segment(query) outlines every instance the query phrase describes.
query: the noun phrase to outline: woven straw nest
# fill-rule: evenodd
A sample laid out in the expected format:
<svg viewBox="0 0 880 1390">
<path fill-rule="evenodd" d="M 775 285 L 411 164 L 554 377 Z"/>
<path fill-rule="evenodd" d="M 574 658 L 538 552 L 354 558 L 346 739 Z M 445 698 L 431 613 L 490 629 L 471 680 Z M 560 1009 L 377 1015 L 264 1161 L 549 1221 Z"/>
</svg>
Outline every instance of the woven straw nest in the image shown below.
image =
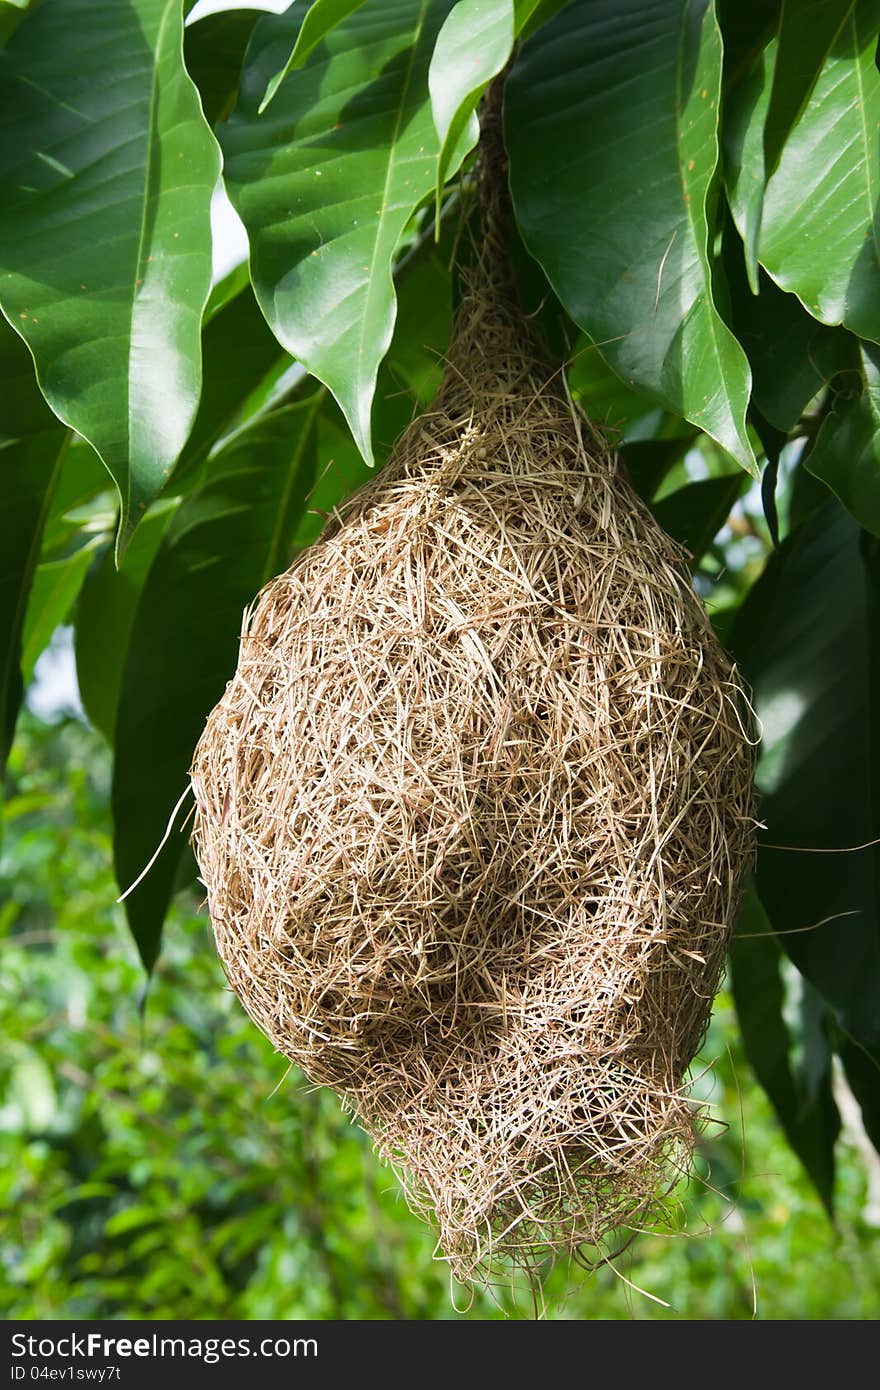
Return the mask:
<svg viewBox="0 0 880 1390">
<path fill-rule="evenodd" d="M 706 1028 L 753 842 L 752 767 L 747 703 L 691 585 L 684 557 L 639 501 L 602 442 L 573 411 L 558 380 L 538 364 L 522 320 L 503 293 L 478 274 L 458 313 L 444 384 L 433 408 L 411 425 L 386 468 L 331 519 L 319 541 L 262 591 L 245 621 L 237 671 L 201 736 L 191 775 L 197 803 L 194 838 L 221 959 L 232 987 L 257 1025 L 313 1082 L 332 1086 L 400 1172 L 411 1202 L 438 1225 L 440 1250 L 462 1280 L 488 1276 L 500 1255 L 533 1271 L 543 1258 L 595 1246 L 645 1220 L 657 1196 L 687 1164 L 695 1133 L 685 1074 Z"/>
</svg>

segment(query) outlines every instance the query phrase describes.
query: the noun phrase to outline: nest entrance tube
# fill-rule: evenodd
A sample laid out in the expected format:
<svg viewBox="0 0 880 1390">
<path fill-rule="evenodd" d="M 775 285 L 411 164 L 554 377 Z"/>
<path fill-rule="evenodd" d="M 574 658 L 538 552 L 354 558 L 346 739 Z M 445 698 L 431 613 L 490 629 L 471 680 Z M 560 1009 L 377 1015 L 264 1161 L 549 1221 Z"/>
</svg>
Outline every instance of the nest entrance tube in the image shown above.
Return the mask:
<svg viewBox="0 0 880 1390">
<path fill-rule="evenodd" d="M 410 1202 L 438 1228 L 440 1250 L 461 1280 L 487 1279 L 504 1259 L 530 1270 L 643 1223 L 672 1176 L 686 1168 L 695 1137 L 685 1075 L 706 1028 L 753 843 L 752 765 L 747 706 L 734 669 L 715 639 L 680 552 L 635 495 L 599 436 L 573 412 L 558 378 L 539 363 L 523 318 L 484 266 L 477 269 L 457 314 L 444 382 L 434 406 L 405 432 L 386 468 L 343 506 L 318 541 L 261 592 L 245 622 L 237 671 L 210 717 L 194 757 L 195 844 L 220 956 L 231 984 L 255 1023 L 313 1082 L 333 1087 L 402 1176 Z"/>
</svg>

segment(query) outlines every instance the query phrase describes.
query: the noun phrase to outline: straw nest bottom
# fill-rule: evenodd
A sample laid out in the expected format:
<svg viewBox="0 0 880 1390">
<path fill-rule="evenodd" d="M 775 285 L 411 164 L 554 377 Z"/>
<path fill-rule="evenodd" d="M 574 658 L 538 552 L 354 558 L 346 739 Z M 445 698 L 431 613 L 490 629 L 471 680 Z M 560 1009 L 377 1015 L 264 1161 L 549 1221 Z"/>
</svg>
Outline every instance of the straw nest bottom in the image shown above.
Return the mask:
<svg viewBox="0 0 880 1390">
<path fill-rule="evenodd" d="M 687 1067 L 704 1034 L 753 840 L 752 760 L 744 702 L 734 670 L 713 636 L 678 549 L 659 529 L 610 458 L 535 364 L 517 317 L 473 292 L 460 310 L 445 383 L 435 408 L 412 425 L 385 471 L 345 505 L 318 542 L 263 591 L 246 619 L 237 672 L 208 722 L 191 769 L 197 804 L 194 838 L 219 950 L 230 982 L 254 1021 L 313 1082 L 332 1085 L 401 1173 L 411 1201 L 438 1225 L 440 1249 L 460 1278 L 485 1277 L 503 1256 L 529 1268 L 638 1223 L 689 1156 L 695 1126 L 684 1088 Z"/>
</svg>

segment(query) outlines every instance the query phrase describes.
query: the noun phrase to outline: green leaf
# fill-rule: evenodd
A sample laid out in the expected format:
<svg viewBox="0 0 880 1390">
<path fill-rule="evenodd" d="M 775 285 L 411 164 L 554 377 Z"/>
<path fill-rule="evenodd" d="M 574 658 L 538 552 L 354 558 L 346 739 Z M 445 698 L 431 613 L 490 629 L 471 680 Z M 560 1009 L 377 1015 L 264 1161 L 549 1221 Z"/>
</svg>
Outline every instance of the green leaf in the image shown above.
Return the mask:
<svg viewBox="0 0 880 1390">
<path fill-rule="evenodd" d="M 772 86 L 763 134 L 765 172 L 768 179 L 775 172 L 789 135 L 804 111 L 824 62 L 853 11 L 855 0 L 783 0 Z"/>
<path fill-rule="evenodd" d="M 110 1238 L 160 1222 L 163 1218 L 164 1213 L 158 1208 L 147 1205 L 134 1205 L 122 1209 L 116 1212 L 108 1218 L 104 1225 L 104 1236 Z"/>
<path fill-rule="evenodd" d="M 51 1128 L 58 1111 L 58 1100 L 52 1070 L 45 1060 L 36 1052 L 25 1052 L 12 1062 L 11 1075 L 7 1072 L 9 1098 L 19 1111 L 21 1118 L 20 1122 L 25 1132 L 40 1134 Z"/>
<path fill-rule="evenodd" d="M 142 512 L 168 475 L 193 423 L 200 389 L 200 324 L 211 276 L 210 200 L 220 168 L 217 149 L 182 61 L 182 20 L 179 0 L 128 0 L 127 4 L 96 5 L 89 0 L 55 0 L 32 11 L 0 58 L 0 301 L 7 317 L 32 350 L 42 390 L 57 415 L 93 443 L 114 479 L 121 499 L 119 549 L 125 546 Z"/>
<path fill-rule="evenodd" d="M 723 37 L 724 59 L 724 87 L 726 95 L 736 88 L 745 73 L 753 66 L 756 56 L 777 33 L 782 0 L 716 0 L 716 9 Z"/>
<path fill-rule="evenodd" d="M 841 1125 L 831 1087 L 830 1050 L 825 1042 L 824 1068 L 812 1059 L 812 1074 L 807 1085 L 794 1059 L 794 1043 L 783 1010 L 785 992 L 781 975 L 782 953 L 754 887 L 744 897 L 737 932 L 732 943 L 729 958 L 731 985 L 742 1037 L 750 1063 L 776 1111 L 789 1142 L 803 1164 L 829 1213 L 832 1209 L 835 1171 L 835 1142 Z"/>
<path fill-rule="evenodd" d="M 592 424 L 607 434 L 634 489 L 643 500 L 650 501 L 673 466 L 682 459 L 698 432 L 679 418 L 663 414 L 651 405 L 650 400 L 627 387 L 607 364 L 593 343 L 581 337 L 572 354 L 568 370 L 568 385 L 572 396 Z"/>
<path fill-rule="evenodd" d="M 241 292 L 219 307 L 206 324 L 203 333 L 203 384 L 199 407 L 191 433 L 180 456 L 171 486 L 176 486 L 178 478 L 202 461 L 219 436 L 227 430 L 250 395 L 269 373 L 291 361 L 280 348 L 256 302 L 248 284 Z"/>
<path fill-rule="evenodd" d="M 750 377 L 745 356 L 715 307 L 708 244 L 718 152 L 717 131 L 721 73 L 721 43 L 713 5 L 706 0 L 594 0 L 588 5 L 569 5 L 525 43 L 505 87 L 505 128 L 514 208 L 528 250 L 539 260 L 562 303 L 626 384 L 645 392 L 709 433 L 745 468 L 757 476 L 757 466 L 745 427 Z"/>
<path fill-rule="evenodd" d="M 427 69 L 434 42 L 450 0 L 373 0 L 329 32 L 302 69 L 291 73 L 265 116 L 256 115 L 260 94 L 299 30 L 297 15 L 265 16 L 254 29 L 237 106 L 222 135 L 230 195 L 249 232 L 253 284 L 261 307 L 279 341 L 335 394 L 364 456 L 372 462 L 370 415 L 378 367 L 392 339 L 395 316 L 392 264 L 398 242 L 416 207 L 433 189 L 438 147 L 427 92 Z"/>
<path fill-rule="evenodd" d="M 861 336 L 880 341 L 880 283 L 876 210 L 880 193 L 880 152 L 876 135 L 880 114 L 880 79 L 874 62 L 880 16 L 880 0 L 857 0 L 853 6 L 839 5 L 838 12 L 846 18 L 820 71 L 808 103 L 788 135 L 776 169 L 764 192 L 758 251 L 760 262 L 783 289 L 796 293 L 808 311 L 825 324 L 843 324 Z M 754 198 L 764 179 L 764 127 L 769 71 L 773 61 L 772 48 L 759 59 L 759 69 L 751 74 L 749 92 L 732 137 L 734 176 L 729 183 L 731 205 L 741 234 L 747 239 L 752 225 Z"/>
<path fill-rule="evenodd" d="M 186 786 L 193 750 L 207 717 L 234 671 L 242 614 L 264 583 L 289 562 L 290 548 L 317 471 L 316 425 L 323 391 L 308 400 L 251 423 L 210 460 L 204 485 L 180 505 L 164 536 L 145 583 L 131 630 L 116 721 L 113 789 L 114 853 L 117 880 L 123 890 L 133 884 L 161 842 L 171 811 Z M 151 969 L 157 955 L 162 926 L 185 841 L 175 832 L 143 881 L 126 900 L 128 919 L 146 969 Z"/>
<path fill-rule="evenodd" d="M 785 539 L 750 592 L 731 631 L 729 642 L 751 686 L 763 734 L 756 780 L 760 791 L 759 816 L 765 828 L 759 839 L 756 880 L 759 894 L 784 951 L 830 1005 L 842 1030 L 880 1059 L 880 909 L 877 847 L 855 849 L 877 839 L 880 770 L 872 732 L 877 702 L 878 615 L 876 567 L 861 545 L 859 528 L 837 503 L 831 500 Z"/>
<path fill-rule="evenodd" d="M 436 199 L 438 215 L 442 191 L 453 155 L 462 138 L 466 136 L 466 149 L 472 148 L 480 137 L 476 109 L 480 98 L 491 80 L 503 69 L 511 54 L 515 31 L 515 0 L 458 0 L 448 15 L 439 33 L 429 67 L 428 80 L 433 119 L 440 147 L 437 165 Z"/>
<path fill-rule="evenodd" d="M 826 415 L 812 449 L 805 456 L 805 466 L 826 484 L 861 525 L 876 536 L 880 536 L 880 349 L 862 342 L 859 347 L 862 370 L 861 394 L 840 394 L 830 412 Z"/>
<path fill-rule="evenodd" d="M 289 72 L 301 68 L 314 50 L 332 30 L 363 4 L 365 0 L 314 0 L 303 19 L 287 62 L 268 82 L 258 110 L 261 115 L 273 98 L 282 82 Z"/>
<path fill-rule="evenodd" d="M 198 89 L 205 118 L 212 127 L 228 115 L 235 101 L 245 51 L 254 26 L 259 17 L 259 10 L 240 9 L 222 11 L 208 15 L 184 28 L 184 58 L 187 71 Z"/>
<path fill-rule="evenodd" d="M 444 356 L 449 343 L 452 319 L 452 288 L 450 272 L 431 243 L 425 243 L 414 259 L 397 278 L 398 311 L 392 343 L 378 373 L 372 416 L 372 434 L 379 459 L 387 458 L 402 432 L 410 423 L 416 410 L 427 405 L 439 387 L 443 372 Z"/>
<path fill-rule="evenodd" d="M 334 402 L 328 401 L 316 419 L 316 443 L 318 460 L 316 478 L 293 534 L 290 549 L 292 556 L 316 541 L 333 511 L 343 500 L 374 475 L 354 443 L 344 418 Z"/>
<path fill-rule="evenodd" d="M 77 538 L 84 525 L 84 514 L 91 511 L 89 530 L 95 532 L 98 521 L 98 514 L 104 502 L 110 519 L 108 525 L 113 526 L 117 510 L 115 491 L 106 469 L 97 454 L 85 440 L 73 435 L 65 447 L 60 474 L 53 490 L 42 537 L 41 556 L 43 560 L 60 558 L 82 542 Z M 53 419 L 47 407 L 47 415 Z"/>
<path fill-rule="evenodd" d="M 864 1128 L 875 1149 L 880 1153 L 880 1067 L 865 1051 L 848 1040 L 844 1039 L 839 1042 L 837 1047 L 849 1085 L 859 1105 Z"/>
<path fill-rule="evenodd" d="M 32 360 L 20 338 L 0 319 L 0 476 L 4 497 L 0 512 L 0 778 L 4 770 L 10 749 L 23 688 L 20 666 L 22 627 L 33 573 L 39 558 L 41 539 L 69 434 L 52 415 L 36 387 Z"/>
<path fill-rule="evenodd" d="M 250 276 L 246 260 L 237 264 L 213 285 L 205 310 L 203 324 L 203 336 L 204 329 L 214 316 L 240 294 L 247 290 L 250 284 Z"/>
<path fill-rule="evenodd" d="M 516 32 L 523 37 L 528 37 L 538 28 L 549 21 L 561 9 L 571 0 L 514 0 L 516 17 Z"/>
<path fill-rule="evenodd" d="M 21 23 L 34 0 L 0 0 L 0 45 L 6 43 Z"/>
<path fill-rule="evenodd" d="M 398 311 L 392 343 L 383 364 L 399 390 L 404 389 L 409 395 L 412 403 L 424 406 L 432 399 L 441 384 L 452 325 L 452 286 L 449 268 L 431 246 L 425 246 L 420 257 L 397 276 Z"/>
<path fill-rule="evenodd" d="M 574 347 L 568 371 L 568 383 L 573 397 L 592 421 L 612 431 L 624 429 L 635 420 L 643 416 L 653 408 L 653 402 L 627 385 L 607 363 L 595 344 L 583 337 Z"/>
<path fill-rule="evenodd" d="M 809 315 L 795 295 L 781 291 L 765 272 L 759 269 L 757 294 L 751 292 L 745 272 L 742 243 L 734 230 L 724 236 L 724 263 L 730 289 L 732 326 L 749 359 L 752 375 L 752 402 L 768 422 L 786 435 L 796 426 L 805 408 L 831 379 L 841 372 L 858 369 L 858 341 L 842 327 L 830 328 Z"/>
<path fill-rule="evenodd" d="M 777 32 L 727 101 L 725 144 L 728 157 L 728 182 L 740 210 L 748 278 L 753 292 L 758 293 L 758 253 L 766 183 L 777 168 L 791 130 L 802 115 L 823 64 L 853 6 L 853 0 L 782 0 Z"/>
<path fill-rule="evenodd" d="M 0 452 L 3 483 L 3 505 L 0 509 L 0 619 L 0 771 L 5 768 L 23 690 L 21 667 L 21 637 L 28 596 L 39 553 L 41 537 L 52 489 L 56 481 L 68 432 L 60 427 L 30 437 Z"/>
<path fill-rule="evenodd" d="M 681 461 L 695 438 L 695 433 L 691 432 L 685 435 L 640 439 L 624 442 L 617 452 L 631 484 L 638 495 L 644 500 L 650 502 L 673 466 Z"/>
<path fill-rule="evenodd" d="M 26 686 L 32 676 L 37 660 L 49 643 L 57 627 L 65 622 L 81 588 L 99 540 L 92 540 L 65 557 L 42 562 L 38 565 L 33 576 L 22 634 L 21 668 L 23 680 Z"/>
<path fill-rule="evenodd" d="M 119 567 L 115 565 L 112 553 L 108 549 L 87 575 L 79 598 L 75 629 L 76 666 L 81 699 L 89 720 L 112 744 L 114 733 L 122 680 L 136 610 L 146 578 L 177 504 L 175 499 L 155 502 L 145 515 L 133 538 Z"/>
<path fill-rule="evenodd" d="M 802 454 L 792 474 L 788 502 L 786 532 L 794 531 L 827 505 L 831 498 L 828 488 L 805 468 Z"/>
<path fill-rule="evenodd" d="M 539 347 L 550 362 L 570 363 L 582 347 L 591 351 L 594 358 L 598 356 L 593 346 L 579 331 L 557 298 L 542 268 L 526 249 L 514 219 L 510 219 L 505 228 L 505 249 L 513 276 L 520 308 L 529 321 Z M 467 269 L 467 261 L 475 267 L 483 242 L 483 225 L 478 200 L 475 198 L 464 229 L 456 229 L 457 246 L 453 243 L 451 258 L 454 262 L 455 283 L 466 289 L 461 271 Z M 654 403 L 643 400 L 642 411 L 649 411 Z M 600 363 L 601 369 L 610 374 L 606 364 Z"/>
<path fill-rule="evenodd" d="M 745 268 L 751 293 L 758 293 L 758 249 L 767 179 L 764 148 L 764 127 L 772 85 L 776 46 L 775 37 L 755 55 L 751 64 L 727 98 L 723 128 L 725 179 L 728 200 L 742 238 Z"/>
<path fill-rule="evenodd" d="M 730 514 L 731 508 L 742 492 L 746 481 L 741 472 L 694 481 L 652 504 L 652 511 L 663 529 L 684 547 L 690 553 L 692 569 L 696 567 Z"/>
</svg>

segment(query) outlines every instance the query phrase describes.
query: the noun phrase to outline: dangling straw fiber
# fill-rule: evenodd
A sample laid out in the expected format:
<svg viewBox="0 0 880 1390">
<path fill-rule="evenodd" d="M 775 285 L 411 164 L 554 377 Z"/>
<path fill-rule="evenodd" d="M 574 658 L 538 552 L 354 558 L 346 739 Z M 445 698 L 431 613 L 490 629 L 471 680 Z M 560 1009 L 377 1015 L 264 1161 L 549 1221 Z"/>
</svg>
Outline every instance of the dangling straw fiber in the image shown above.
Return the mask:
<svg viewBox="0 0 880 1390">
<path fill-rule="evenodd" d="M 208 721 L 191 769 L 197 805 L 194 838 L 220 955 L 230 982 L 255 1023 L 313 1082 L 333 1086 L 401 1175 L 411 1202 L 438 1226 L 441 1251 L 460 1279 L 488 1278 L 502 1256 L 532 1271 L 544 1257 L 575 1252 L 642 1222 L 692 1152 L 694 1123 L 684 1076 L 706 1028 L 753 843 L 752 768 L 747 701 L 691 587 L 684 557 L 635 495 L 599 436 L 573 412 L 558 378 L 543 367 L 510 292 L 496 238 L 490 236 L 455 323 L 444 382 L 433 408 L 410 426 L 383 472 L 344 505 L 318 541 L 261 592 L 245 622 L 237 672 Z"/>
</svg>

